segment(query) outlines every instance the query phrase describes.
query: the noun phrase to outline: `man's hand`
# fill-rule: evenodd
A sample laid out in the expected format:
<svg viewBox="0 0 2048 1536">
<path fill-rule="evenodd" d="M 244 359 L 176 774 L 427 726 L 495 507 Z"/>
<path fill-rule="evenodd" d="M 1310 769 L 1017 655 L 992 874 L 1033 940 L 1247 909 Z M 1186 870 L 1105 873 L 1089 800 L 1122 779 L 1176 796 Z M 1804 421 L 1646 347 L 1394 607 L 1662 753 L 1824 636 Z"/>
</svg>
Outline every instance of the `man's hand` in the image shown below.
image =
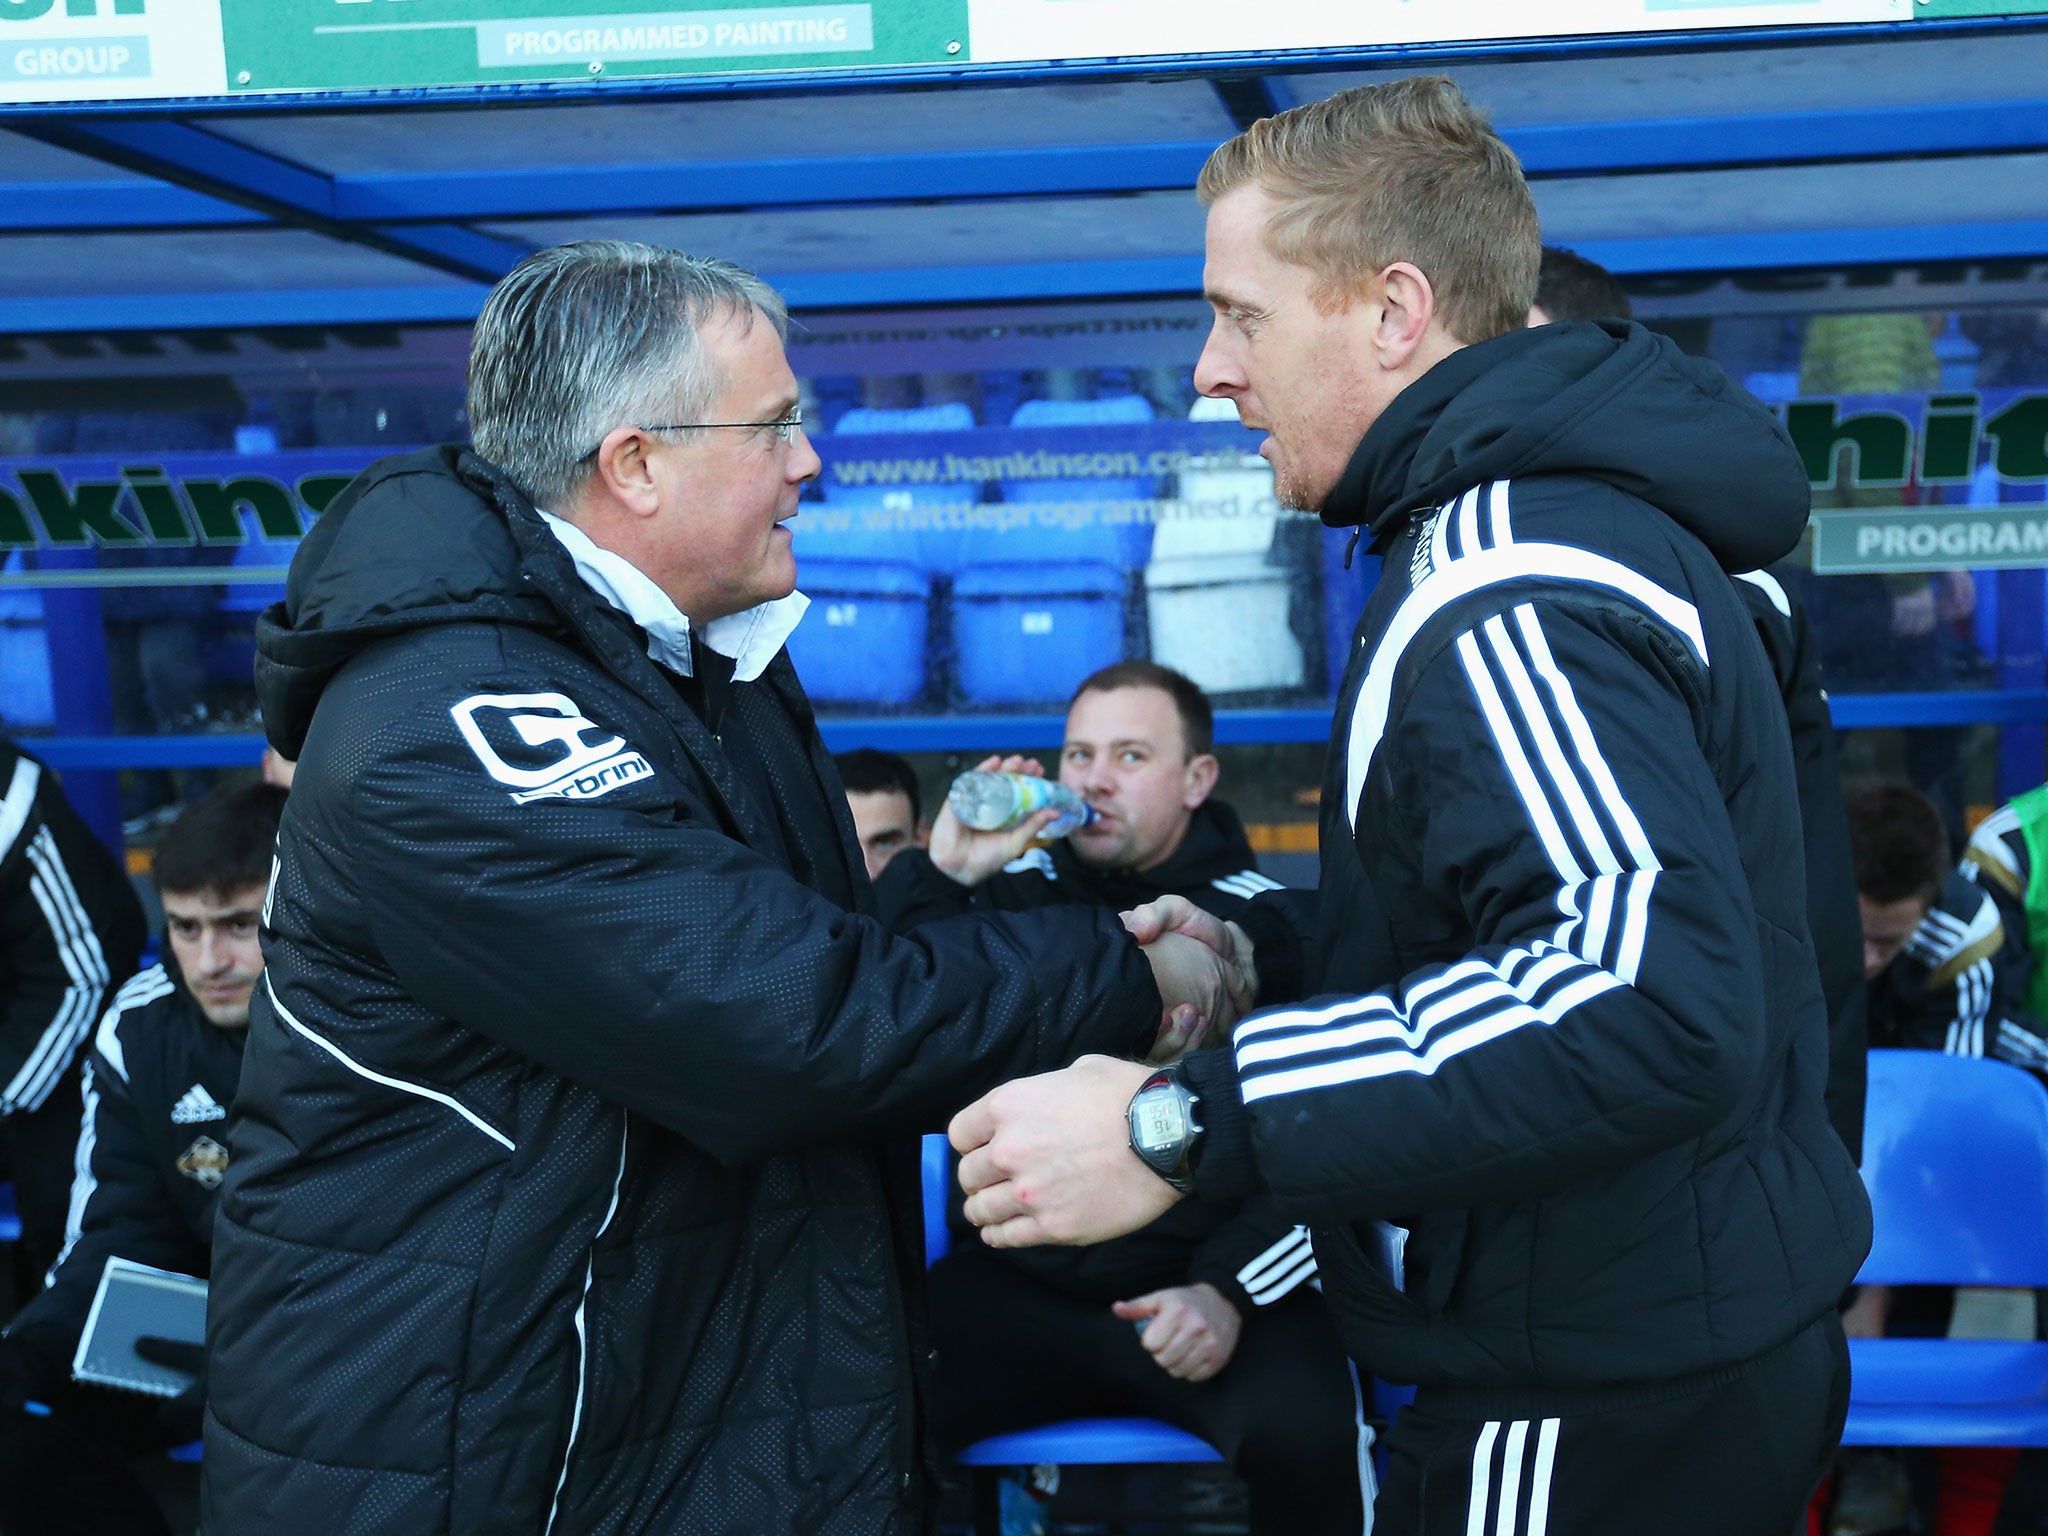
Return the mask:
<svg viewBox="0 0 2048 1536">
<path fill-rule="evenodd" d="M 1058 809 L 1045 807 L 1012 828 L 989 832 L 972 831 L 957 820 L 948 801 L 943 803 L 933 824 L 927 850 L 934 866 L 960 884 L 971 888 L 979 885 L 1024 853 L 1046 826 L 1059 817 Z M 991 756 L 976 765 L 977 771 L 1016 773 L 1043 778 L 1043 768 L 1036 760 L 1020 756 Z"/>
<path fill-rule="evenodd" d="M 1206 945 L 1184 935 L 1168 931 L 1143 948 L 1165 1008 L 1159 1038 L 1147 1059 L 1157 1064 L 1170 1060 L 1199 1043 L 1209 1029 L 1228 1031 L 1239 1014 L 1231 989 L 1232 974 L 1226 961 Z M 1183 1040 L 1181 1026 L 1190 1009 L 1198 1026 Z"/>
<path fill-rule="evenodd" d="M 1165 1009 L 1154 1044 L 1143 1060 L 1150 1066 L 1164 1066 L 1203 1046 L 1207 1041 L 1210 1027 L 1207 1020 L 1195 1006 L 1187 1003 Z"/>
<path fill-rule="evenodd" d="M 991 1248 L 1091 1244 L 1140 1229 L 1168 1210 L 1180 1196 L 1130 1150 L 1127 1113 L 1130 1100 L 1153 1070 L 1144 1064 L 1086 1055 L 1065 1069 L 1004 1084 L 955 1116 L 948 1131 L 951 1144 L 961 1155 L 959 1178 L 967 1197 L 965 1212 Z"/>
<path fill-rule="evenodd" d="M 158 1404 L 158 1421 L 172 1441 L 181 1444 L 201 1438 L 207 1390 L 207 1354 L 204 1344 L 155 1336 L 144 1335 L 134 1340 L 135 1353 L 143 1359 L 190 1375 L 194 1378 L 178 1395 Z"/>
<path fill-rule="evenodd" d="M 1228 1021 L 1210 1015 L 1211 1024 L 1226 1030 L 1255 1004 L 1258 988 L 1252 941 L 1242 928 L 1200 908 L 1182 896 L 1168 895 L 1121 914 L 1123 924 L 1141 944 L 1149 947 L 1170 933 L 1197 940 L 1222 958 L 1232 1011 Z"/>
<path fill-rule="evenodd" d="M 1208 1281 L 1165 1289 L 1112 1305 L 1116 1317 L 1131 1321 L 1145 1320 L 1140 1342 L 1168 1374 L 1191 1383 L 1213 1378 L 1229 1363 L 1242 1333 L 1242 1318 L 1235 1306 Z"/>
</svg>

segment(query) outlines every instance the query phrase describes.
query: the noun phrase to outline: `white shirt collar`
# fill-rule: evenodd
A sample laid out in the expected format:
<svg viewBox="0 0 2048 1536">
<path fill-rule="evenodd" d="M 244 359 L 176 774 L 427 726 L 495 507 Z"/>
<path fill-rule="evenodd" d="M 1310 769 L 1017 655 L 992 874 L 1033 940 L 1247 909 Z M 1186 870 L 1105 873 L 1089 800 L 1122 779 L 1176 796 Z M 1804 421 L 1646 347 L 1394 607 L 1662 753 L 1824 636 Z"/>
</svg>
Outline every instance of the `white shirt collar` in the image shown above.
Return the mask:
<svg viewBox="0 0 2048 1536">
<path fill-rule="evenodd" d="M 650 658 L 681 675 L 693 676 L 690 648 L 691 621 L 655 583 L 623 556 L 599 546 L 574 524 L 543 509 L 535 509 L 571 557 L 584 582 L 645 631 Z M 797 626 L 810 602 L 800 591 L 703 625 L 703 643 L 735 662 L 734 680 L 748 683 L 758 678 Z"/>
</svg>

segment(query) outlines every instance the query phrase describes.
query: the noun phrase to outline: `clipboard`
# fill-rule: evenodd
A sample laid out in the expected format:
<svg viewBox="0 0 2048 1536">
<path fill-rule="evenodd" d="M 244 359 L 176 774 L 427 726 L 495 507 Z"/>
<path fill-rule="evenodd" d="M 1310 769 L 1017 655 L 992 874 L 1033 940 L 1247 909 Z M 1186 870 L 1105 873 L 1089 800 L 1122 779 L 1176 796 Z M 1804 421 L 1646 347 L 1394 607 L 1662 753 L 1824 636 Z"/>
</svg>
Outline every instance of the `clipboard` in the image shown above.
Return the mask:
<svg viewBox="0 0 2048 1536">
<path fill-rule="evenodd" d="M 74 1380 L 166 1398 L 176 1397 L 196 1379 L 190 1373 L 142 1359 L 134 1348 L 138 1337 L 153 1336 L 204 1344 L 207 1286 L 204 1280 L 113 1256 L 108 1258 L 71 1365 Z"/>
</svg>

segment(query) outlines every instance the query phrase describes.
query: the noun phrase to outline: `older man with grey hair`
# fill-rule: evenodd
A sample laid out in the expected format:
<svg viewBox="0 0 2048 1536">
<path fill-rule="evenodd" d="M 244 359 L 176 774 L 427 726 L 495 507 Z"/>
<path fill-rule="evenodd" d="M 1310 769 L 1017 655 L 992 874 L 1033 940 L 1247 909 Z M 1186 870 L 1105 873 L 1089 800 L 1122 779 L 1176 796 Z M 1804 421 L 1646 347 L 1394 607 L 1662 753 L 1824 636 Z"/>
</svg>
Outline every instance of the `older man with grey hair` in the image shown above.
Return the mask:
<svg viewBox="0 0 2048 1536">
<path fill-rule="evenodd" d="M 921 1527 L 916 1154 L 909 1137 L 1001 1080 L 1099 1050 L 1132 1056 L 1173 1044 L 1193 1012 L 1227 1018 L 1221 963 L 1190 938 L 1141 950 L 1114 917 L 1086 908 L 951 921 L 900 940 L 865 915 L 867 884 L 843 795 L 782 642 L 803 614 L 787 525 L 819 461 L 805 438 L 776 295 L 737 267 L 642 246 L 598 242 L 539 252 L 492 291 L 475 331 L 469 388 L 475 451 L 449 446 L 375 464 L 318 521 L 261 631 L 258 683 L 273 744 L 300 764 L 266 910 L 266 979 L 254 1006 L 215 1251 L 204 1524 L 211 1536 L 310 1531 L 517 1533 L 911 1532 Z"/>
</svg>

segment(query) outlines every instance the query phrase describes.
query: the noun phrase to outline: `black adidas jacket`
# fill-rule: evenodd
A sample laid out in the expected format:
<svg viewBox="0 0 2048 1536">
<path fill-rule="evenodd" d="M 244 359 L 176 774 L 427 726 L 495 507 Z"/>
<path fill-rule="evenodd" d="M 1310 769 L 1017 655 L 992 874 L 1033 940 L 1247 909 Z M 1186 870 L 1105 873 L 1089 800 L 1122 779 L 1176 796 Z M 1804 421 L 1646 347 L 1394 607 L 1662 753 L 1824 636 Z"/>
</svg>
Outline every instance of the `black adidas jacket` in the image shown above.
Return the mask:
<svg viewBox="0 0 2048 1536">
<path fill-rule="evenodd" d="M 1242 917 L 1254 895 L 1282 887 L 1260 872 L 1241 821 L 1228 803 L 1212 798 L 1199 806 L 1173 855 L 1149 870 L 1105 869 L 1084 863 L 1064 838 L 1033 851 L 972 889 L 940 872 L 923 849 L 905 850 L 890 860 L 875 885 L 876 916 L 896 931 L 972 910 L 1028 910 L 1061 903 L 1086 903 L 1118 912 L 1175 893 L 1228 920 Z M 1047 1247 L 1001 1251 L 1001 1258 L 1067 1294 L 1106 1304 L 1170 1286 L 1208 1282 L 1243 1312 L 1291 1296 L 1316 1273 L 1307 1231 L 1280 1212 L 1271 1198 L 1256 1194 L 1243 1202 L 1184 1201 L 1138 1233 L 1080 1248 Z M 956 1186 L 949 1207 L 958 1222 L 962 1196 Z"/>
<path fill-rule="evenodd" d="M 1505 1418 L 1569 1411 L 1632 1384 L 1692 1381 L 1767 1353 L 1830 1312 L 1867 1251 L 1870 1213 L 1859 1178 L 1826 1117 L 1827 1024 L 1805 913 L 1801 840 L 1784 706 L 1729 572 L 1755 569 L 1791 549 L 1807 513 L 1806 477 L 1781 428 L 1716 370 L 1637 326 L 1533 328 L 1460 350 L 1403 393 L 1366 435 L 1323 515 L 1366 526 L 1385 563 L 1342 688 L 1323 805 L 1323 884 L 1312 913 L 1258 912 L 1262 985 L 1303 1000 L 1241 1022 L 1230 1049 L 1190 1059 L 1210 1130 L 1198 1180 L 1220 1194 L 1262 1177 L 1291 1213 L 1310 1219 L 1326 1297 L 1355 1357 L 1449 1411 Z"/>
<path fill-rule="evenodd" d="M 1747 605 L 1785 705 L 1804 844 L 1808 919 L 1829 1018 L 1829 1065 L 1826 1094 L 1830 1119 L 1857 1163 L 1861 1161 L 1869 1037 L 1861 921 L 1831 714 L 1823 687 L 1810 619 L 1794 573 L 1784 567 L 1739 574 L 1737 591 Z"/>
<path fill-rule="evenodd" d="M 1879 1047 L 1928 1050 L 2002 1060 L 2039 1073 L 2048 1073 L 2048 1030 L 2026 1011 L 2026 990 L 2033 966 L 2024 935 L 1995 898 L 1997 890 L 1978 883 L 1971 873 L 1988 840 L 1981 827 L 1962 868 L 1951 872 L 1921 923 L 1885 970 L 1867 983 L 1872 1044 Z"/>
<path fill-rule="evenodd" d="M 26 1361 L 34 1391 L 52 1392 L 70 1377 L 70 1365 L 108 1257 L 201 1276 L 208 1275 L 217 1192 L 227 1164 L 225 1119 L 240 1076 L 244 1031 L 215 1027 L 163 964 L 144 970 L 121 988 L 99 1025 L 85 1069 L 78 1169 L 64 1249 L 43 1290 L 9 1323 L 4 1343 Z"/>
<path fill-rule="evenodd" d="M 588 1536 L 911 1532 L 923 1521 L 913 1319 L 922 1270 L 915 1142 L 988 1087 L 1091 1051 L 1142 1052 L 1156 1031 L 1161 1004 L 1142 954 L 1109 914 L 1076 908 L 931 925 L 904 941 L 854 910 L 868 891 L 843 792 L 785 652 L 758 682 L 733 685 L 714 736 L 626 618 L 593 594 L 547 527 L 489 465 L 452 447 L 372 465 L 321 517 L 293 561 L 286 603 L 261 621 L 257 681 L 271 740 L 299 763 L 266 916 L 266 979 L 253 1010 L 215 1241 L 203 1517 L 210 1536 L 311 1532 Z M 748 787 L 760 781 L 821 807 L 827 847 Z"/>
<path fill-rule="evenodd" d="M 83 1046 L 117 986 L 132 975 L 147 933 L 143 912 L 123 869 L 66 802 L 54 775 L 40 761 L 5 738 L 0 738 L 0 1117 L 38 1109 L 79 1058 Z"/>
</svg>

